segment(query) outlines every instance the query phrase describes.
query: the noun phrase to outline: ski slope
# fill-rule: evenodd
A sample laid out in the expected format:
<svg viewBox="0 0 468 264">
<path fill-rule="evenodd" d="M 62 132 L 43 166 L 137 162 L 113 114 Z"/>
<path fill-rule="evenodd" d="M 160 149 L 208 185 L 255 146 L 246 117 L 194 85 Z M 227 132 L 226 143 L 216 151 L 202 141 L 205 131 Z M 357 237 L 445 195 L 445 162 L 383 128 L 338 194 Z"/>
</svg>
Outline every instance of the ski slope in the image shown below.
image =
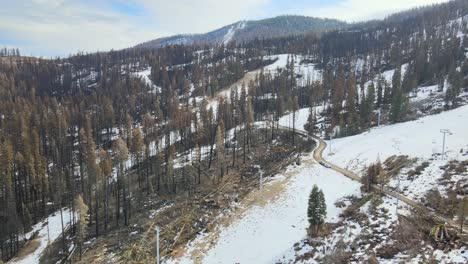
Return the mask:
<svg viewBox="0 0 468 264">
<path fill-rule="evenodd" d="M 381 162 L 393 155 L 407 155 L 411 158 L 429 159 L 442 152 L 443 136 L 440 129 L 449 129 L 453 135 L 446 135 L 446 141 L 445 148 L 447 159 L 468 159 L 468 156 L 463 156 L 460 151 L 466 152 L 468 149 L 468 105 L 453 110 L 440 113 L 436 115 L 427 116 L 417 120 L 408 122 L 374 128 L 367 132 L 354 136 L 332 140 L 331 154 L 329 147 L 324 153 L 327 160 L 351 171 L 358 173 L 366 166 L 380 158 Z"/>
<path fill-rule="evenodd" d="M 227 226 L 221 226 L 218 231 L 200 235 L 186 247 L 186 252 L 182 258 L 169 260 L 169 263 L 274 263 L 290 250 L 292 245 L 306 237 L 307 219 L 307 205 L 310 192 L 315 183 L 323 190 L 327 205 L 327 222 L 337 222 L 342 209 L 335 206 L 335 202 L 349 195 L 359 195 L 359 184 L 348 179 L 313 162 L 312 154 L 302 157 L 301 166 L 290 166 L 284 173 L 277 175 L 275 180 L 265 185 L 263 191 L 267 197 L 270 189 L 274 189 L 277 184 L 283 185 L 284 189 L 276 193 L 277 197 L 269 199 L 258 194 L 259 201 L 255 203 L 242 214 L 240 218 L 234 221 Z M 214 240 L 210 236 L 217 236 Z M 264 203 L 263 199 L 268 199 Z"/>
<path fill-rule="evenodd" d="M 335 202 L 349 195 L 360 195 L 359 184 L 333 171 L 316 164 L 311 153 L 301 157 L 301 165 L 291 166 L 266 185 L 263 191 L 265 195 L 278 184 L 285 187 L 277 191 L 274 198 L 263 197 L 257 192 L 258 201 L 244 207 L 240 204 L 240 213 L 234 210 L 235 218 L 227 224 L 219 225 L 215 231 L 201 234 L 188 244 L 182 257 L 168 260 L 168 263 L 275 263 L 279 260 L 292 257 L 291 246 L 306 238 L 307 219 L 306 215 L 308 196 L 313 185 L 317 184 L 324 192 L 327 205 L 327 222 L 338 222 L 341 209 L 336 207 Z M 359 173 L 368 165 L 378 159 L 383 160 L 393 155 L 404 155 L 421 160 L 429 160 L 442 150 L 442 136 L 440 129 L 448 129 L 453 133 L 446 138 L 447 159 L 467 160 L 467 156 L 460 153 L 462 148 L 464 154 L 468 149 L 468 105 L 459 108 L 413 121 L 374 128 L 367 132 L 354 136 L 333 140 L 331 151 L 327 149 L 324 153 L 327 160 L 354 172 Z M 415 198 L 434 186 L 441 174 L 438 170 L 438 162 L 429 167 L 427 173 L 434 173 L 431 177 L 421 177 L 417 182 L 407 183 L 420 191 L 412 196 L 408 194 L 410 198 Z M 302 109 L 296 113 L 296 127 L 302 130 L 307 118 L 309 109 Z M 280 124 L 287 126 L 292 124 L 292 113 L 280 118 Z"/>
</svg>

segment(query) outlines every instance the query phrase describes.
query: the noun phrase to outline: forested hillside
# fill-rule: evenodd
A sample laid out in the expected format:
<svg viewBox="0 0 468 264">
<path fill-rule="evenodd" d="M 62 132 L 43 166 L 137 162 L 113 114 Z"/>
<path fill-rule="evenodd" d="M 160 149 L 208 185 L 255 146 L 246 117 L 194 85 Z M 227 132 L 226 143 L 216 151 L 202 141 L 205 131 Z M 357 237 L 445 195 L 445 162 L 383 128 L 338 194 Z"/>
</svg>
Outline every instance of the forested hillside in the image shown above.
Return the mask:
<svg viewBox="0 0 468 264">
<path fill-rule="evenodd" d="M 136 48 L 159 48 L 168 45 L 180 44 L 189 45 L 195 44 L 200 45 L 208 44 L 209 45 L 226 45 L 232 42 L 242 43 L 258 39 L 267 39 L 295 35 L 300 35 L 311 32 L 318 33 L 336 29 L 346 27 L 347 23 L 333 19 L 325 19 L 301 16 L 280 16 L 273 18 L 250 21 L 240 21 L 216 30 L 203 34 L 189 34 L 172 36 L 153 40 L 137 45 Z"/>
<path fill-rule="evenodd" d="M 468 102 L 468 1 L 456 0 L 448 3 L 415 9 L 392 15 L 385 19 L 344 26 L 338 21 L 289 16 L 228 26 L 219 33 L 152 41 L 135 47 L 117 51 L 77 54 L 71 57 L 46 60 L 22 57 L 17 49 L 0 49 L 0 221 L 1 261 L 21 261 L 22 250 L 44 221 L 55 214 L 60 227 L 47 254 L 39 254 L 45 264 L 72 256 L 89 261 L 90 252 L 112 244 L 114 254 L 98 256 L 109 261 L 131 262 L 146 261 L 154 255 L 152 229 L 155 224 L 145 214 L 151 210 L 153 217 L 164 208 L 172 209 L 160 224 L 166 229 L 162 254 L 168 255 L 208 226 L 212 211 L 220 212 L 255 188 L 257 164 L 274 167 L 314 144 L 280 127 L 280 118 L 287 114 L 293 115 L 292 127 L 295 131 L 298 110 L 309 108 L 306 129 L 311 133 L 328 138 L 344 137 L 360 133 L 378 125 L 402 122 L 462 106 Z M 126 245 L 114 240 L 123 239 L 137 224 L 139 228 Z M 225 199 L 224 206 L 215 202 L 219 195 Z M 235 184 L 223 184 L 235 178 Z"/>
</svg>

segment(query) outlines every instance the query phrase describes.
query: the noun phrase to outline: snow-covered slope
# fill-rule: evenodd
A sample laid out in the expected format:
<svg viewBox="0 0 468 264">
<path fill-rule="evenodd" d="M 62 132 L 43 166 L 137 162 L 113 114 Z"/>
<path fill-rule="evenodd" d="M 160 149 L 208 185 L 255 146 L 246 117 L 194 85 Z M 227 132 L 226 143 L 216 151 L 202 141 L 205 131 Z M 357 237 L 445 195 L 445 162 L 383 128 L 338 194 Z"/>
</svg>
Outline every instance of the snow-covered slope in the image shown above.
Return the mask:
<svg viewBox="0 0 468 264">
<path fill-rule="evenodd" d="M 375 128 L 360 135 L 332 140 L 331 155 L 329 147 L 326 152 L 326 159 L 342 167 L 362 175 L 364 169 L 370 164 L 379 160 L 384 161 L 389 157 L 395 155 L 408 155 L 410 159 L 417 159 L 413 167 L 421 166 L 424 162 L 428 164 L 422 171 L 420 175 L 412 176 L 407 174 L 411 168 L 405 170 L 389 180 L 388 187 L 396 189 L 400 186 L 401 193 L 407 197 L 417 202 L 424 203 L 426 194 L 431 190 L 438 190 L 441 194 L 446 193 L 447 189 L 454 186 L 440 183 L 443 179 L 445 171 L 442 167 L 446 165 L 448 160 L 468 160 L 468 105 L 456 109 L 425 117 L 414 121 Z M 440 129 L 447 129 L 452 133 L 446 135 L 445 148 L 445 160 L 441 156 L 443 145 L 443 135 Z M 467 177 L 460 174 L 458 177 Z"/>
<path fill-rule="evenodd" d="M 330 146 L 325 152 L 325 158 L 338 165 L 354 172 L 358 173 L 366 166 L 376 161 L 378 156 L 382 161 L 393 155 L 409 155 L 410 157 L 428 159 L 438 155 L 442 152 L 443 135 L 439 130 L 446 129 L 450 130 L 451 134 L 446 136 L 446 141 L 445 148 L 447 159 L 467 159 L 468 156 L 463 156 L 468 150 L 468 104 L 456 109 L 424 117 L 417 120 L 385 126 L 375 127 L 364 133 L 357 135 L 343 138 L 333 139 L 331 150 L 332 154 L 330 156 Z M 304 108 L 296 111 L 296 128 L 303 130 L 309 114 L 309 108 Z M 292 127 L 292 112 L 280 118 L 279 122 L 281 126 Z M 315 108 L 317 113 L 323 110 L 322 106 Z"/>
<path fill-rule="evenodd" d="M 220 227 L 214 232 L 207 234 L 202 234 L 189 244 L 184 255 L 181 259 L 173 259 L 168 263 L 274 263 L 284 255 L 294 243 L 303 239 L 306 235 L 307 219 L 306 215 L 309 193 L 315 183 L 323 189 L 327 205 L 327 222 L 338 222 L 341 209 L 336 207 L 335 202 L 348 195 L 358 195 L 360 185 L 336 173 L 313 163 L 311 154 L 302 158 L 301 165 L 289 167 L 286 172 L 276 176 L 274 181 L 266 184 L 262 193 L 256 192 L 253 196 L 250 207 L 243 207 L 248 205 L 241 204 L 234 214 L 244 211 L 241 216 L 237 216 L 229 225 Z"/>
<path fill-rule="evenodd" d="M 396 177 L 388 183 L 389 187 L 396 189 L 400 181 L 401 193 L 412 200 L 423 203 L 424 197 L 429 190 L 435 189 L 444 194 L 449 188 L 453 188 L 453 184 L 447 186 L 441 183 L 445 171 L 442 166 L 446 165 L 448 160 L 468 160 L 468 105 L 456 109 L 409 122 L 374 128 L 367 132 L 359 135 L 333 140 L 330 154 L 330 147 L 325 152 L 325 158 L 338 165 L 360 174 L 365 167 L 378 159 L 382 161 L 393 155 L 407 155 L 411 158 L 417 158 L 417 163 L 413 167 L 426 163 L 427 165 L 419 175 L 409 177 L 406 172 L 412 168 L 402 170 L 401 181 Z M 352 221 L 345 220 L 342 227 L 336 230 L 329 236 L 325 238 L 316 255 L 333 254 L 333 248 L 338 240 L 353 242 L 368 248 L 367 242 L 358 237 L 368 234 L 381 234 L 383 229 L 387 233 L 396 228 L 398 223 L 395 212 L 396 204 L 394 198 L 385 198 L 383 203 L 386 213 L 383 218 L 372 216 L 372 225 L 362 226 Z M 421 252 L 415 256 L 403 251 L 392 259 L 378 259 L 383 263 L 392 263 L 410 260 L 409 263 L 419 263 L 423 260 L 433 258 L 440 263 L 466 263 L 468 256 L 466 249 L 443 251 L 434 249 L 430 244 L 422 244 Z M 285 263 L 296 263 L 296 257 L 303 257 L 305 253 L 315 249 L 301 242 L 298 247 L 293 247 L 287 252 L 282 260 Z M 301 130 L 307 119 L 309 109 L 301 109 L 296 114 L 296 127 Z M 447 156 L 445 160 L 441 160 L 440 154 L 442 150 L 443 136 L 439 129 L 449 129 L 452 134 L 447 135 L 445 149 Z M 292 113 L 280 118 L 280 124 L 286 126 L 292 126 Z M 353 253 L 353 257 L 366 259 L 368 252 L 361 248 Z M 452 180 L 457 181 L 466 178 L 466 173 L 453 176 Z M 377 247 L 385 247 L 386 243 L 394 243 L 387 237 Z M 314 259 L 299 263 L 317 263 Z M 408 214 L 403 206 L 399 213 Z M 367 208 L 370 204 L 366 204 L 363 208 Z M 388 218 L 394 219 L 389 223 Z"/>
<path fill-rule="evenodd" d="M 244 29 L 246 25 L 246 21 L 242 21 L 240 22 L 235 24 L 231 26 L 231 27 L 225 35 L 222 42 L 225 46 L 226 45 L 231 41 L 238 30 L 240 30 Z"/>
<path fill-rule="evenodd" d="M 302 241 L 306 238 L 307 219 L 306 215 L 308 195 L 313 185 L 317 184 L 324 192 L 327 205 L 327 222 L 338 222 L 341 209 L 336 206 L 335 201 L 347 201 L 343 198 L 350 195 L 360 195 L 360 185 L 333 171 L 316 164 L 311 153 L 301 157 L 301 164 L 292 166 L 265 185 L 263 192 L 256 191 L 244 201 L 237 205 L 235 210 L 219 217 L 229 221 L 219 221 L 223 225 L 218 225 L 213 232 L 202 234 L 189 243 L 182 257 L 169 260 L 170 263 L 277 263 L 277 261 L 294 262 L 295 255 L 309 251 L 305 245 L 300 252 L 293 249 L 293 245 Z M 447 137 L 446 148 L 448 159 L 467 159 L 463 155 L 468 148 L 468 105 L 457 109 L 426 117 L 414 121 L 375 128 L 356 136 L 332 140 L 332 154 L 325 150 L 325 158 L 341 166 L 358 173 L 365 167 L 379 158 L 383 160 L 393 155 L 406 155 L 423 160 L 431 159 L 434 153 L 440 152 L 442 145 L 442 135 L 439 130 L 443 128 L 451 130 L 452 134 Z M 389 233 L 398 223 L 395 212 L 395 199 L 386 197 L 380 207 L 385 208 L 386 214 L 372 220 L 375 224 L 361 226 L 355 222 L 345 220 L 340 227 L 324 239 L 323 253 L 331 253 L 330 248 L 346 236 L 351 241 L 362 239 L 364 233 L 374 233 L 387 227 Z M 442 161 L 428 167 L 425 171 L 427 175 L 411 183 L 404 194 L 414 198 L 433 187 L 441 173 L 439 167 Z M 468 256 L 461 251 L 451 251 L 446 254 L 433 249 L 428 245 L 424 245 L 425 253 L 435 257 L 444 263 L 459 259 L 466 260 Z M 308 115 L 308 109 L 301 109 L 297 114 L 297 128 L 302 129 Z M 281 125 L 289 126 L 293 115 L 287 115 L 280 119 Z M 397 255 L 395 261 L 408 259 L 407 255 Z M 365 256 L 365 249 L 354 254 Z M 410 189 L 418 188 L 423 192 L 415 192 Z M 422 256 L 417 256 L 409 259 L 417 260 Z M 409 212 L 402 207 L 402 213 Z M 385 246 L 385 239 L 380 246 Z M 366 210 L 368 203 L 362 210 Z M 389 216 L 393 221 L 388 221 Z"/>
<path fill-rule="evenodd" d="M 150 87 L 152 92 L 161 92 L 161 87 L 158 86 L 154 84 L 152 80 L 149 77 L 151 73 L 151 67 L 147 68 L 147 69 L 133 73 L 136 74 L 134 75 L 140 78 L 144 81 L 144 83 Z"/>
<path fill-rule="evenodd" d="M 264 72 L 269 72 L 273 74 L 279 70 L 277 69 L 285 69 L 287 65 L 288 59 L 294 59 L 294 66 L 295 72 L 298 77 L 298 84 L 301 85 L 303 80 L 304 82 L 308 78 L 312 81 L 321 81 L 322 75 L 322 70 L 318 69 L 316 64 L 308 62 L 306 63 L 304 62 L 308 59 L 306 56 L 290 54 L 280 54 L 278 55 L 267 56 L 266 59 L 277 60 L 272 64 L 264 67 Z"/>
<path fill-rule="evenodd" d="M 295 118 L 296 124 L 295 123 L 296 129 L 305 131 L 304 126 L 306 123 L 309 116 L 309 108 L 302 108 L 297 111 L 295 115 L 297 116 Z M 279 125 L 292 128 L 293 126 L 293 115 L 294 114 L 290 113 L 283 116 L 279 119 Z M 324 119 L 318 115 L 325 109 L 325 106 L 315 106 L 312 111 L 315 111 L 317 118 L 317 122 L 319 123 Z"/>
<path fill-rule="evenodd" d="M 34 249 L 34 251 L 26 256 L 22 258 L 16 258 L 12 259 L 9 263 L 21 264 L 32 264 L 39 263 L 39 260 L 47 246 L 55 241 L 62 233 L 62 217 L 63 215 L 63 224 L 65 229 L 68 229 L 69 225 L 71 221 L 71 213 L 69 209 L 63 209 L 62 214 L 58 211 L 52 214 L 42 221 L 33 226 L 32 230 L 25 235 L 25 239 L 30 239 L 34 237 L 33 239 L 39 243 L 38 247 Z"/>
<path fill-rule="evenodd" d="M 466 152 L 468 149 L 468 105 L 453 110 L 440 113 L 436 115 L 427 116 L 418 120 L 370 129 L 370 131 L 354 136 L 332 140 L 332 156 L 329 152 L 330 148 L 326 151 L 326 158 L 336 164 L 355 172 L 359 172 L 367 165 L 376 161 L 378 156 L 382 161 L 393 155 L 408 155 L 413 158 L 430 159 L 434 154 L 441 153 L 443 142 L 443 136 L 440 129 L 449 129 L 453 135 L 447 135 L 445 147 L 448 159 L 461 159 L 463 157 L 460 151 Z"/>
</svg>

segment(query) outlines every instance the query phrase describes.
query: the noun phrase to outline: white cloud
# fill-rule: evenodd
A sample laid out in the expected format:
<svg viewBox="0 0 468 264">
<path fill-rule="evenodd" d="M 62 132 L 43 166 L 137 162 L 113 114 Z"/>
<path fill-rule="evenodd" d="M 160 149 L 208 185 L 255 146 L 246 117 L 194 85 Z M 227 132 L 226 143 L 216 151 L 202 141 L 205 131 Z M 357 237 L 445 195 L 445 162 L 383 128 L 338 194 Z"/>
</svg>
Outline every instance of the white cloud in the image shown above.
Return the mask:
<svg viewBox="0 0 468 264">
<path fill-rule="evenodd" d="M 158 26 L 162 28 L 167 28 L 174 32 L 181 33 L 201 33 L 209 31 L 243 19 L 249 18 L 257 9 L 261 8 L 270 2 L 270 0 L 179 0 L 174 0 L 170 1 L 164 0 L 133 0 L 145 6 L 154 15 L 154 19 Z"/>
<path fill-rule="evenodd" d="M 142 25 L 132 17 L 112 10 L 106 6 L 92 6 L 78 3 L 78 1 L 52 0 L 20 0 L 15 3 L 6 3 L 0 11 L 0 39 L 5 38 L 15 41 L 24 54 L 52 56 L 59 55 L 63 56 L 80 51 L 93 51 L 125 48 L 159 35 L 167 34 L 170 32 L 159 31 L 154 27 Z M 0 42 L 0 46 L 5 45 Z"/>
<path fill-rule="evenodd" d="M 316 8 L 307 9 L 304 14 L 313 16 L 335 18 L 351 22 L 356 22 L 371 19 L 381 19 L 390 14 L 415 7 L 439 3 L 446 2 L 449 0 L 343 0 L 332 5 Z"/>
<path fill-rule="evenodd" d="M 61 5 L 66 1 L 64 0 L 32 0 L 32 2 L 38 4 L 42 5 L 46 5 L 50 7 L 57 7 Z"/>
</svg>

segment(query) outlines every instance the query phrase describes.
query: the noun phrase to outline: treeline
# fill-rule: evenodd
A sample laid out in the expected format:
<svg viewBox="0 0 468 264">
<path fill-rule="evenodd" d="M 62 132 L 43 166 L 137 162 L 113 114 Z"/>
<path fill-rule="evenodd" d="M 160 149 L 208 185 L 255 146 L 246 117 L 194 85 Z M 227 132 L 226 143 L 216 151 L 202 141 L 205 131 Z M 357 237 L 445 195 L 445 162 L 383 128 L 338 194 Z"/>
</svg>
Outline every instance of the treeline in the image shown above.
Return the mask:
<svg viewBox="0 0 468 264">
<path fill-rule="evenodd" d="M 466 1 L 452 1 L 447 4 L 416 9 L 392 16 L 382 21 L 375 21 L 357 25 L 353 28 L 339 31 L 329 32 L 319 36 L 292 37 L 252 42 L 246 46 L 265 46 L 265 52 L 302 54 L 303 61 L 307 63 L 313 62 L 323 71 L 321 82 L 303 81 L 298 89 L 297 94 L 300 107 L 327 105 L 326 116 L 330 125 L 327 129 L 328 134 L 332 132 L 338 137 L 355 134 L 377 124 L 379 115 L 382 115 L 382 121 L 401 122 L 411 117 L 409 102 L 410 98 L 417 95 L 417 87 L 437 85 L 440 93 L 445 89 L 445 108 L 456 107 L 460 102 L 459 96 L 463 87 L 467 87 L 468 62 L 465 55 L 468 29 L 466 16 L 468 12 Z M 269 87 L 265 93 L 276 92 L 280 87 L 289 89 L 293 86 L 284 86 L 284 75 L 267 77 Z M 293 100 L 294 96 L 283 92 L 281 96 L 287 95 L 286 100 Z"/>
<path fill-rule="evenodd" d="M 19 57 L 21 56 L 20 52 L 18 48 L 12 48 L 10 49 L 5 47 L 1 49 L 0 50 L 0 57 Z"/>
<path fill-rule="evenodd" d="M 154 58 L 149 61 L 151 68 L 151 78 L 154 83 L 162 88 L 163 93 L 170 93 L 173 91 L 180 95 L 184 95 L 185 98 L 201 96 L 207 96 L 211 97 L 221 90 L 241 79 L 247 71 L 252 71 L 270 63 L 270 61 L 266 61 L 257 53 L 244 50 L 240 51 L 233 47 L 227 48 L 222 45 L 214 50 L 209 49 L 201 50 L 191 62 L 186 64 L 169 66 L 161 62 L 159 58 Z M 190 93 L 192 89 L 194 93 Z"/>
<path fill-rule="evenodd" d="M 462 0 L 455 0 L 443 4 L 414 9 L 392 15 L 385 19 L 359 23 L 341 29 L 329 31 L 321 34 L 313 33 L 302 35 L 268 39 L 258 39 L 245 43 L 238 43 L 243 47 L 256 47 L 272 54 L 290 53 L 311 55 L 319 62 L 325 64 L 337 59 L 343 59 L 370 54 L 375 54 L 381 57 L 390 58 L 394 45 L 408 45 L 415 41 L 412 37 L 416 36 L 419 40 L 423 39 L 429 43 L 433 37 L 439 38 L 443 35 L 449 37 L 456 36 L 458 32 L 466 30 L 466 17 L 468 13 L 468 4 Z"/>
</svg>

